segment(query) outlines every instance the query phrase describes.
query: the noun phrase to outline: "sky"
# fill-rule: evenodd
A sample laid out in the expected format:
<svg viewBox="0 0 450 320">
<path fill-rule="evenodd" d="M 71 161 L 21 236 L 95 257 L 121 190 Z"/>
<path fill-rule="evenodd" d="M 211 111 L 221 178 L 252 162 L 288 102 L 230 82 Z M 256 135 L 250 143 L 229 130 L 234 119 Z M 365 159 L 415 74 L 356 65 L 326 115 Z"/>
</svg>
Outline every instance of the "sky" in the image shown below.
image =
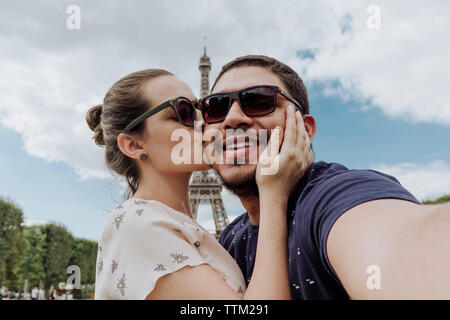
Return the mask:
<svg viewBox="0 0 450 320">
<path fill-rule="evenodd" d="M 106 92 L 113 83 L 128 73 L 147 68 L 161 68 L 171 71 L 198 93 L 200 88 L 199 59 L 203 53 L 204 37 L 212 64 L 210 79 L 214 80 L 222 65 L 241 55 L 262 54 L 274 57 L 290 66 L 302 77 L 308 90 L 311 112 L 317 123 L 317 132 L 313 142 L 316 160 L 341 163 L 351 169 L 374 169 L 393 175 L 421 201 L 450 193 L 450 93 L 448 89 L 450 66 L 450 6 L 447 1 L 397 1 L 334 1 L 330 0 L 286 1 L 227 1 L 223 0 L 155 1 L 133 1 L 121 2 L 109 0 L 81 1 L 19 1 L 0 3 L 0 195 L 22 207 L 27 225 L 54 222 L 65 225 L 75 236 L 98 240 L 108 212 L 123 200 L 123 185 L 107 171 L 103 158 L 104 149 L 96 146 L 84 119 L 86 112 L 91 106 L 101 103 Z M 222 194 L 230 221 L 244 212 L 240 200 L 224 190 Z M 201 205 L 198 220 L 208 229 L 213 229 L 212 211 L 205 205 Z"/>
</svg>

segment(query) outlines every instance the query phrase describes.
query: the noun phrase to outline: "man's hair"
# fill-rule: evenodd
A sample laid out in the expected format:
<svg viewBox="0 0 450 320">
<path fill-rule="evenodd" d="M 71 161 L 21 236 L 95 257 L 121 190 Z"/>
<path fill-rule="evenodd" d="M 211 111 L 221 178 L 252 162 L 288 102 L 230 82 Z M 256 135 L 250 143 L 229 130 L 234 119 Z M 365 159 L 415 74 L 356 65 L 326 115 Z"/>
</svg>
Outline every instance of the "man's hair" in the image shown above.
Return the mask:
<svg viewBox="0 0 450 320">
<path fill-rule="evenodd" d="M 309 104 L 307 96 L 307 91 L 302 80 L 294 70 L 288 66 L 274 58 L 262 55 L 247 55 L 245 56 L 239 57 L 223 66 L 221 71 L 213 84 L 211 91 L 212 91 L 220 78 L 228 71 L 234 68 L 246 66 L 256 66 L 264 68 L 270 71 L 279 77 L 279 78 L 286 87 L 289 95 L 302 105 L 306 114 L 309 114 Z"/>
</svg>

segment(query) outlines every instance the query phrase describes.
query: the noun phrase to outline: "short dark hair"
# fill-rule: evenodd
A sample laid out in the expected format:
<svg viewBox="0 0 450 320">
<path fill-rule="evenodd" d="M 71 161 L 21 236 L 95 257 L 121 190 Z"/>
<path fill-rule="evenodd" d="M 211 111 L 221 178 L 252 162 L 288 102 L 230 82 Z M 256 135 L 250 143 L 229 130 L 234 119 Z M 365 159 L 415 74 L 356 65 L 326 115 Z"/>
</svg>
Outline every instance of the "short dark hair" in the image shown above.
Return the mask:
<svg viewBox="0 0 450 320">
<path fill-rule="evenodd" d="M 228 71 L 234 68 L 245 66 L 256 66 L 265 68 L 278 76 L 287 89 L 290 96 L 300 103 L 303 107 L 305 111 L 305 114 L 309 114 L 309 105 L 306 88 L 302 80 L 296 72 L 290 67 L 274 58 L 262 55 L 246 55 L 235 59 L 223 66 L 212 87 L 211 91 L 212 91 L 220 78 Z"/>
</svg>

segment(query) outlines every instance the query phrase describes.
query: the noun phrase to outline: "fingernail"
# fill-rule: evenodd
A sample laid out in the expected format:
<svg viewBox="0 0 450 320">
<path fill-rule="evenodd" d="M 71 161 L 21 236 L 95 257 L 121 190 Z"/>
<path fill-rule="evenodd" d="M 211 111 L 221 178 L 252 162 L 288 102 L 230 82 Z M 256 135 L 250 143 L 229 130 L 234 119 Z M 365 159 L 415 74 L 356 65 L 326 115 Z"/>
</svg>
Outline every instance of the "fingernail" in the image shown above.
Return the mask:
<svg viewBox="0 0 450 320">
<path fill-rule="evenodd" d="M 294 106 L 291 104 L 290 107 L 292 112 L 295 112 Z"/>
</svg>

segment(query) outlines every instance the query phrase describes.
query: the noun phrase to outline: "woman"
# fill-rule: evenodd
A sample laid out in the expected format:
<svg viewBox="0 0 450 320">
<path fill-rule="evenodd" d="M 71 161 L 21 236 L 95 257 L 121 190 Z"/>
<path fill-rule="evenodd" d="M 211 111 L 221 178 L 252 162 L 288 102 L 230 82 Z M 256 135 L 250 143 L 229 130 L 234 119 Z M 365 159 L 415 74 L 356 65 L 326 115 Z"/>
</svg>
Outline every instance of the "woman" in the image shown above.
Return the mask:
<svg viewBox="0 0 450 320">
<path fill-rule="evenodd" d="M 171 153 L 178 141 L 171 141 L 171 134 L 178 129 L 186 129 L 192 136 L 194 120 L 200 118 L 192 103 L 195 97 L 189 87 L 169 72 L 158 69 L 149 69 L 130 74 L 115 83 L 105 96 L 103 105 L 95 106 L 88 111 L 86 118 L 90 128 L 94 131 L 96 145 L 105 146 L 105 160 L 109 169 L 126 179 L 129 188 L 128 200 L 116 207 L 109 215 L 100 241 L 97 260 L 96 299 L 289 299 L 286 211 L 287 196 L 304 172 L 294 170 L 297 161 L 311 161 L 310 155 L 303 155 L 301 160 L 286 151 L 302 149 L 306 139 L 289 139 L 280 150 L 276 145 L 269 158 L 266 152 L 262 155 L 271 161 L 279 161 L 279 171 L 274 175 L 262 175 L 258 166 L 256 177 L 260 194 L 267 194 L 272 200 L 261 203 L 261 216 L 258 246 L 253 275 L 247 290 L 242 274 L 237 264 L 215 239 L 193 219 L 189 201 L 189 182 L 192 172 L 210 169 L 204 164 L 187 163 L 175 164 L 171 161 Z M 298 121 L 290 121 L 284 132 L 285 136 L 298 137 L 305 133 L 297 128 L 301 116 L 292 110 L 287 110 L 287 116 L 294 117 Z M 279 129 L 273 131 L 271 139 L 281 142 L 283 134 Z M 282 257 L 270 262 L 271 268 L 265 268 L 264 260 L 272 256 Z M 279 158 L 272 157 L 279 152 Z"/>
</svg>

